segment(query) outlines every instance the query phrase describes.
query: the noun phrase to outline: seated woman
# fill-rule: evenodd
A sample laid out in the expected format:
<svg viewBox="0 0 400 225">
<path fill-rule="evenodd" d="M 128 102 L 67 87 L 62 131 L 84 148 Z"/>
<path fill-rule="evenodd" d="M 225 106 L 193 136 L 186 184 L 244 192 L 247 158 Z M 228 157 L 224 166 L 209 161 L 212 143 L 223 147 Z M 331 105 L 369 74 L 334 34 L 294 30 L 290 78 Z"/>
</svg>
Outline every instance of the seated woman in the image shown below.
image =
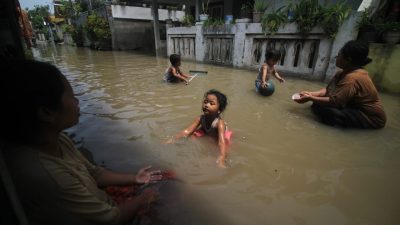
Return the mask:
<svg viewBox="0 0 400 225">
<path fill-rule="evenodd" d="M 149 167 L 141 169 L 138 174 L 126 174 L 113 172 L 91 164 L 75 147 L 73 143 L 62 131 L 78 123 L 79 117 L 79 104 L 68 81 L 57 68 L 47 63 L 25 60 L 1 63 L 2 75 L 0 79 L 0 92 L 3 108 L 0 112 L 0 130 L 1 150 L 3 154 L 17 193 L 30 224 L 125 224 L 133 219 L 138 213 L 148 208 L 149 204 L 156 200 L 158 193 L 152 189 L 146 189 L 140 194 L 117 205 L 103 189 L 112 185 L 127 185 L 142 184 L 159 181 L 161 177 L 158 171 L 150 171 Z"/>
<path fill-rule="evenodd" d="M 367 72 L 363 67 L 372 61 L 368 56 L 369 50 L 367 44 L 357 41 L 349 41 L 340 50 L 336 59 L 336 66 L 343 69 L 336 73 L 326 88 L 314 92 L 306 91 L 300 92 L 300 98 L 294 100 L 301 104 L 312 100 L 312 110 L 319 118 L 324 123 L 330 125 L 337 125 L 343 127 L 361 128 L 370 129 L 375 129 L 384 128 L 386 121 L 386 116 L 377 91 Z"/>
</svg>

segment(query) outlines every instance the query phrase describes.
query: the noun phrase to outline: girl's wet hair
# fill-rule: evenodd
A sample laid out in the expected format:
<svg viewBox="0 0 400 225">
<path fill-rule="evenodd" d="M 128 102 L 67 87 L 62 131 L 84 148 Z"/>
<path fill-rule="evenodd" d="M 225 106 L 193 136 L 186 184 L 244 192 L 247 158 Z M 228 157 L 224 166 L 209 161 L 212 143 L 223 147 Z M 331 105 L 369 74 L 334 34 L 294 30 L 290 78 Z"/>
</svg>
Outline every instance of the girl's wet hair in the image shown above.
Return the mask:
<svg viewBox="0 0 400 225">
<path fill-rule="evenodd" d="M 219 105 L 219 111 L 222 113 L 225 109 L 227 105 L 228 104 L 226 95 L 222 93 L 217 90 L 213 89 L 211 89 L 204 94 L 204 98 L 205 98 L 209 95 L 215 95 L 218 101 Z"/>
<path fill-rule="evenodd" d="M 281 55 L 279 51 L 274 49 L 270 49 L 266 51 L 265 57 L 265 61 L 272 59 L 272 60 L 277 61 L 280 59 Z"/>
<path fill-rule="evenodd" d="M 0 124 L 1 122 L 0 134 L 1 138 L 12 141 L 16 141 L 20 143 L 30 143 L 39 128 L 41 121 L 38 115 L 39 108 L 56 109 L 61 107 L 62 96 L 65 90 L 64 85 L 65 79 L 61 72 L 54 66 L 47 63 L 30 60 L 12 60 L 14 61 L 0 62 L 2 73 L 0 77 L 0 95 L 2 98 L 2 110 L 0 110 Z"/>
<path fill-rule="evenodd" d="M 368 64 L 373 61 L 368 56 L 369 52 L 369 48 L 367 44 L 368 43 L 353 40 L 348 42 L 344 45 L 340 51 L 340 55 L 341 54 L 343 58 L 348 58 L 352 61 L 351 62 L 353 65 L 362 67 Z"/>
<path fill-rule="evenodd" d="M 176 66 L 178 62 L 182 61 L 181 60 L 181 59 L 180 55 L 176 54 L 171 54 L 169 58 L 170 59 L 170 63 L 174 66 Z"/>
</svg>

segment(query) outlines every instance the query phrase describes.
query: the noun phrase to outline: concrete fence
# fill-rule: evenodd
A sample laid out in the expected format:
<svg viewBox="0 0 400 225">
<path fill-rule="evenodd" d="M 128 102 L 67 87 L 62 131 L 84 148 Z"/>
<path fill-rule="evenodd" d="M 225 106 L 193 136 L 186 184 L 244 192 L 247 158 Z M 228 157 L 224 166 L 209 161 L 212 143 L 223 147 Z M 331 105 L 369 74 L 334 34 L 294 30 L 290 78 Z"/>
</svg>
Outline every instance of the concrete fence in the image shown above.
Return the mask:
<svg viewBox="0 0 400 225">
<path fill-rule="evenodd" d="M 331 53 L 332 40 L 327 37 L 320 28 L 315 28 L 306 36 L 302 35 L 297 32 L 296 24 L 289 24 L 279 29 L 275 35 L 264 36 L 260 23 L 235 23 L 237 24 L 205 27 L 201 23 L 191 27 L 175 27 L 167 29 L 167 51 L 168 55 L 174 53 L 180 54 L 184 58 L 198 61 L 231 66 L 256 69 L 265 61 L 265 52 L 269 49 L 275 49 L 281 52 L 281 58 L 277 66 L 279 70 L 286 74 L 313 79 L 324 80 Z"/>
</svg>

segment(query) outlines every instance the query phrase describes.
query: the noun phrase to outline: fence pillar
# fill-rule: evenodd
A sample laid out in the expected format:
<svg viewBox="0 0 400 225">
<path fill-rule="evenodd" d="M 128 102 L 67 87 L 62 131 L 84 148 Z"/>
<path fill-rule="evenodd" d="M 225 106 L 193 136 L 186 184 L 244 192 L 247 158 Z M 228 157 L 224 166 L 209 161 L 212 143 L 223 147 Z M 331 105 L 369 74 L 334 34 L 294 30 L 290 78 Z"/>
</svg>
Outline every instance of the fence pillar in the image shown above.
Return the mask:
<svg viewBox="0 0 400 225">
<path fill-rule="evenodd" d="M 203 33 L 203 24 L 201 23 L 196 23 L 196 27 L 195 46 L 195 57 L 196 61 L 204 62 L 206 44 L 205 41 Z"/>
<path fill-rule="evenodd" d="M 158 0 L 152 0 L 152 4 L 153 18 L 154 36 L 155 44 L 155 49 L 157 52 L 160 48 L 161 49 L 160 33 L 159 30 L 159 23 L 158 6 Z"/>
</svg>

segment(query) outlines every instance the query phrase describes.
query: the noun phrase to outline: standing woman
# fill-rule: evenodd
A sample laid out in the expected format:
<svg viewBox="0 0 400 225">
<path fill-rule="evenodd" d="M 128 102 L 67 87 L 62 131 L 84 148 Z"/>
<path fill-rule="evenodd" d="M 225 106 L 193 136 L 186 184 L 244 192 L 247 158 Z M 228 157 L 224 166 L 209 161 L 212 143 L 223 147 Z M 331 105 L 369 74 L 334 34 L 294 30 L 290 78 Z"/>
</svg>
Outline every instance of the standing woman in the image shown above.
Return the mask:
<svg viewBox="0 0 400 225">
<path fill-rule="evenodd" d="M 301 104 L 309 101 L 313 102 L 311 109 L 319 118 L 321 122 L 330 125 L 335 126 L 370 129 L 375 129 L 384 128 L 386 121 L 386 116 L 377 91 L 367 71 L 363 67 L 372 61 L 368 56 L 369 50 L 367 44 L 357 41 L 349 41 L 340 50 L 336 59 L 336 66 L 342 70 L 337 72 L 329 83 L 327 87 L 317 91 L 304 91 L 300 92 L 300 98 L 295 101 Z"/>
</svg>

